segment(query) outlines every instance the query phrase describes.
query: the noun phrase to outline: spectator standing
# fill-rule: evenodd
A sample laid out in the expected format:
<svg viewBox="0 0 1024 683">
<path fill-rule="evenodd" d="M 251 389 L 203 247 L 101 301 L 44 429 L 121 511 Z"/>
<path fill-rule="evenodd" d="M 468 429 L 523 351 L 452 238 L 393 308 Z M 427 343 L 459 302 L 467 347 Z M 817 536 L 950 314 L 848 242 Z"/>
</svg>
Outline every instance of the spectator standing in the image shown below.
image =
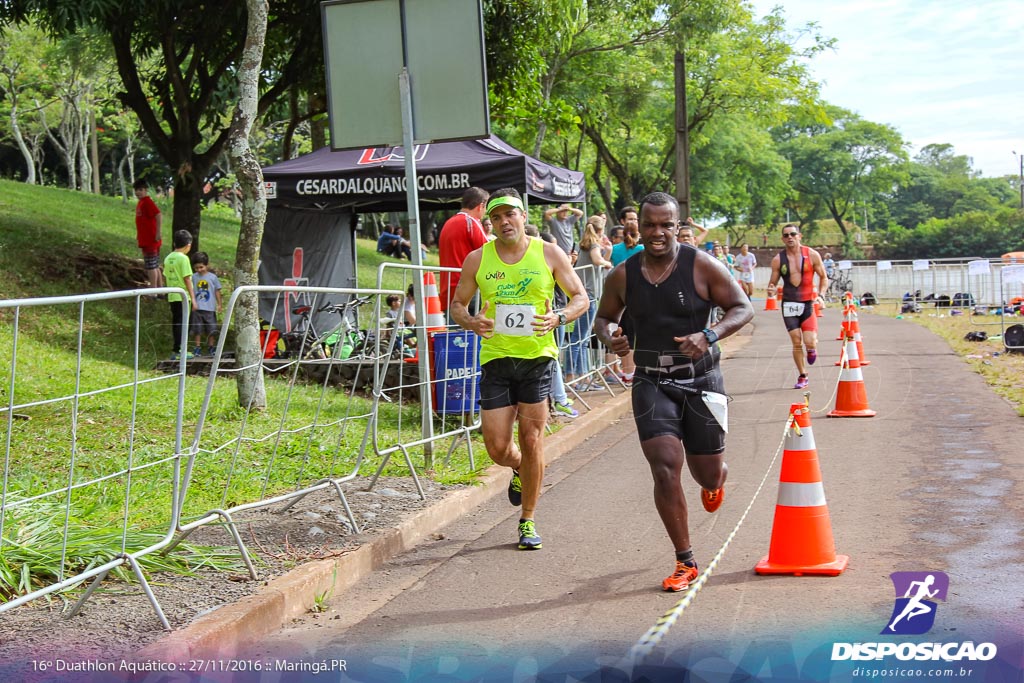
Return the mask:
<svg viewBox="0 0 1024 683">
<path fill-rule="evenodd" d="M 442 227 L 438 240 L 439 256 L 439 265 L 444 268 L 462 268 L 466 256 L 487 242 L 487 234 L 481 222 L 489 192 L 478 187 L 470 187 L 462 194 L 460 211 L 446 221 Z M 447 312 L 461 276 L 461 272 L 442 272 L 439 293 L 442 310 Z"/>
<path fill-rule="evenodd" d="M 603 281 L 606 272 L 612 267 L 602 248 L 604 221 L 601 216 L 595 215 L 587 221 L 580 242 L 579 256 L 575 265 L 590 299 L 590 308 L 576 322 L 568 334 L 568 357 L 566 381 L 571 382 L 578 376 L 589 372 L 588 354 L 590 334 L 597 306 L 598 283 Z"/>
<path fill-rule="evenodd" d="M 142 252 L 148 287 L 157 288 L 162 286 L 163 282 L 160 269 L 159 252 L 162 245 L 161 233 L 162 223 L 162 214 L 149 194 L 147 182 L 139 178 L 133 185 L 135 195 L 138 200 L 135 211 L 135 220 L 137 236 L 137 243 Z"/>
<path fill-rule="evenodd" d="M 569 398 L 566 391 L 561 358 L 552 368 L 551 387 L 551 411 L 554 416 L 560 416 L 572 419 L 578 417 L 579 413 L 572 407 L 574 402 Z M 555 310 L 561 310 L 567 305 L 567 296 L 556 283 L 552 305 Z M 565 326 L 560 325 L 554 330 L 556 345 L 561 356 L 566 332 Z M 555 238 L 550 232 L 546 231 L 539 234 L 539 238 L 545 242 L 557 245 Z M 574 266 L 576 251 L 569 254 L 570 264 Z"/>
<path fill-rule="evenodd" d="M 584 214 L 582 210 L 572 207 L 567 204 L 545 210 L 543 217 L 558 245 L 567 255 L 571 252 L 576 241 L 574 233 L 574 226 Z"/>
<path fill-rule="evenodd" d="M 706 237 L 709 231 L 706 227 L 696 224 L 691 217 L 687 217 L 686 221 L 681 223 L 678 233 L 677 239 L 680 243 L 687 244 L 696 247 L 700 245 Z"/>
<path fill-rule="evenodd" d="M 192 282 L 196 305 L 190 321 L 195 347 L 192 354 L 199 357 L 202 353 L 202 340 L 204 336 L 207 340 L 207 356 L 214 356 L 219 332 L 217 317 L 222 311 L 222 286 L 217 275 L 209 269 L 209 258 L 205 252 L 197 252 L 190 257 L 193 269 Z"/>
<path fill-rule="evenodd" d="M 727 243 L 723 248 L 725 259 L 726 266 L 729 270 L 731 276 L 735 279 L 736 275 L 735 266 L 735 257 L 730 252 L 730 247 Z"/>
<path fill-rule="evenodd" d="M 836 264 L 830 252 L 826 252 L 824 256 L 823 262 L 826 272 L 827 277 L 831 280 L 834 276 Z"/>
<path fill-rule="evenodd" d="M 197 308 L 192 282 L 192 269 L 188 256 L 192 243 L 192 235 L 186 230 L 178 230 L 173 235 L 172 245 L 174 249 L 164 260 L 164 272 L 168 287 L 180 287 L 188 293 L 189 302 L 193 311 Z M 184 326 L 184 302 L 181 294 L 173 292 L 167 295 L 171 313 L 172 360 L 179 360 L 179 349 L 184 348 L 187 342 L 186 334 L 187 330 Z M 186 350 L 186 358 L 193 358 L 192 354 Z"/>
<path fill-rule="evenodd" d="M 623 229 L 623 242 L 613 245 L 610 261 L 616 266 L 635 254 L 643 250 L 643 246 L 640 242 L 638 227 L 638 215 L 635 207 L 627 206 L 619 211 L 619 216 Z"/>
<path fill-rule="evenodd" d="M 619 217 L 624 229 L 622 242 L 613 246 L 610 260 L 614 268 L 636 254 L 644 251 L 644 245 L 640 243 L 638 212 L 634 206 L 624 206 L 619 213 Z M 617 376 L 626 386 L 631 386 L 635 367 L 631 350 L 618 361 L 620 369 Z"/>
</svg>

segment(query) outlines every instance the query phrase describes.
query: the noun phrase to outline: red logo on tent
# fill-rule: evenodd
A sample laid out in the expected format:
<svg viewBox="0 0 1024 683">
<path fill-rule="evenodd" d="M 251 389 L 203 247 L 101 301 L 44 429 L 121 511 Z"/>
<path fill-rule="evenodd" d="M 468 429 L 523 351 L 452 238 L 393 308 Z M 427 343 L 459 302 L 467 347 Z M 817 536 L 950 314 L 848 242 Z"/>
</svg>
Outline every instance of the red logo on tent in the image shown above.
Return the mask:
<svg viewBox="0 0 1024 683">
<path fill-rule="evenodd" d="M 403 153 L 395 150 L 403 150 L 403 147 L 382 147 L 380 148 L 368 148 L 363 151 L 357 163 L 359 165 L 382 164 L 391 161 L 404 161 L 405 157 Z M 416 161 L 421 161 L 425 158 L 430 145 L 428 144 L 414 146 L 414 157 Z"/>
<path fill-rule="evenodd" d="M 538 177 L 536 173 L 531 169 L 530 172 L 530 181 L 535 191 L 543 192 L 546 189 L 544 181 Z"/>
</svg>

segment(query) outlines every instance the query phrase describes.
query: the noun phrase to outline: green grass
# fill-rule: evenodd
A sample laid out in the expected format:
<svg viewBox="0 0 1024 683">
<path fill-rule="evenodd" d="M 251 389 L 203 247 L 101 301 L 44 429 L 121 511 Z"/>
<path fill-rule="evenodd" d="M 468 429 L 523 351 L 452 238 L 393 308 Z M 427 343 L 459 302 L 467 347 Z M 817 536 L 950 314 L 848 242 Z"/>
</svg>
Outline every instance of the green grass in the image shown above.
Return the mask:
<svg viewBox="0 0 1024 683">
<path fill-rule="evenodd" d="M 169 459 L 175 452 L 174 424 L 178 403 L 178 376 L 155 372 L 155 361 L 166 356 L 168 313 L 164 302 L 123 300 L 95 304 L 21 308 L 18 320 L 17 356 L 12 355 L 13 310 L 0 308 L 0 407 L 7 405 L 12 363 L 16 363 L 14 404 L 40 403 L 20 409 L 8 435 L 6 413 L 0 413 L 0 440 L 9 441 L 8 494 L 0 556 L 0 598 L 21 593 L 60 574 L 62 529 L 67 522 L 75 547 L 62 568 L 67 576 L 109 558 L 110 547 L 119 550 L 122 536 L 129 550 L 146 547 L 168 530 L 173 473 Z M 365 394 L 300 380 L 290 392 L 287 378 L 267 374 L 268 408 L 248 413 L 238 406 L 235 382 L 222 378 L 215 383 L 184 515 L 186 522 L 212 509 L 228 507 L 289 490 L 322 477 L 346 475 L 355 465 L 367 420 L 359 419 L 344 431 L 329 423 L 346 415 L 367 416 L 373 406 Z M 60 296 L 140 287 L 141 261 L 134 234 L 134 204 L 55 188 L 37 187 L 0 180 L 0 286 L 8 299 Z M 239 223 L 210 214 L 203 217 L 200 239 L 229 294 Z M 382 446 L 418 439 L 420 403 L 401 401 L 382 405 L 378 417 Z M 140 560 L 146 570 L 186 572 L 197 566 L 223 566 L 222 550 L 183 545 L 166 561 L 151 553 Z M 190 375 L 184 379 L 183 444 L 191 442 L 209 380 Z M 450 468 L 423 472 L 421 450 L 411 452 L 419 470 L 443 483 L 473 482 L 464 445 L 455 451 Z M 377 265 L 392 260 L 376 253 L 373 240 L 357 239 L 358 286 L 375 287 Z M 405 290 L 408 273 L 388 268 L 383 287 Z M 403 458 L 392 456 L 384 475 L 407 476 Z M 372 474 L 380 463 L 370 450 L 360 473 Z M 163 201 L 165 249 L 171 222 L 171 205 Z M 486 465 L 483 449 L 477 443 L 477 464 Z M 34 496 L 42 497 L 29 505 L 13 503 Z M 440 443 L 440 459 L 448 447 Z M 435 254 L 426 263 L 437 265 Z"/>
<path fill-rule="evenodd" d="M 1019 416 L 1024 417 L 1024 355 L 1017 353 L 1007 353 L 1000 335 L 1001 329 L 998 316 L 973 316 L 967 315 L 953 316 L 946 314 L 940 315 L 926 310 L 923 314 L 908 314 L 903 317 L 925 327 L 945 339 L 953 351 L 976 372 L 983 377 L 989 386 L 1012 405 Z M 981 342 L 965 341 L 964 336 L 972 330 L 985 330 L 990 337 L 999 337 Z M 1006 328 L 1021 321 L 1020 317 L 1010 317 L 1005 321 Z"/>
</svg>

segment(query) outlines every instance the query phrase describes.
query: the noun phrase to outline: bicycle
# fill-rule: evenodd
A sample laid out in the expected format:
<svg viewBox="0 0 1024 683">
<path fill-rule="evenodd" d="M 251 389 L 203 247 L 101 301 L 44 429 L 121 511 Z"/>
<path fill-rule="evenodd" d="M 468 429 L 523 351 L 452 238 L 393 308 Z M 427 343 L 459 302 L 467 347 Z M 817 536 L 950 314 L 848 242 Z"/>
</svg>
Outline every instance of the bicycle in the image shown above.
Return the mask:
<svg viewBox="0 0 1024 683">
<path fill-rule="evenodd" d="M 841 301 L 847 291 L 853 291 L 853 286 L 852 279 L 842 271 L 835 270 L 829 277 L 829 286 L 825 296 L 827 302 L 832 303 Z"/>
<path fill-rule="evenodd" d="M 366 348 L 367 335 L 365 331 L 360 330 L 349 314 L 370 301 L 370 297 L 358 297 L 341 304 L 327 303 L 315 312 L 339 313 L 341 321 L 334 327 L 322 334 L 317 331 L 311 319 L 313 307 L 308 305 L 299 306 L 292 309 L 292 313 L 300 316 L 302 320 L 295 330 L 284 335 L 285 349 L 288 356 L 304 360 L 324 360 L 329 358 L 346 359 Z"/>
</svg>

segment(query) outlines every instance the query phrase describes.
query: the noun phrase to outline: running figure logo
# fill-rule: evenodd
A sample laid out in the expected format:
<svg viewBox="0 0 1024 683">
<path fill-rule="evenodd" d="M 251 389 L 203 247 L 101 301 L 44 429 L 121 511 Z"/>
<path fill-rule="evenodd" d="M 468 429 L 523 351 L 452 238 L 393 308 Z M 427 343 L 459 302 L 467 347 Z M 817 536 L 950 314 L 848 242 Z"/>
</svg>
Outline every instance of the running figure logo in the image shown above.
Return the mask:
<svg viewBox="0 0 1024 683">
<path fill-rule="evenodd" d="M 897 595 L 890 621 L 881 634 L 919 635 L 928 632 L 933 625 L 937 610 L 936 599 L 946 601 L 949 584 L 949 577 L 944 572 L 895 572 L 890 575 Z"/>
</svg>

